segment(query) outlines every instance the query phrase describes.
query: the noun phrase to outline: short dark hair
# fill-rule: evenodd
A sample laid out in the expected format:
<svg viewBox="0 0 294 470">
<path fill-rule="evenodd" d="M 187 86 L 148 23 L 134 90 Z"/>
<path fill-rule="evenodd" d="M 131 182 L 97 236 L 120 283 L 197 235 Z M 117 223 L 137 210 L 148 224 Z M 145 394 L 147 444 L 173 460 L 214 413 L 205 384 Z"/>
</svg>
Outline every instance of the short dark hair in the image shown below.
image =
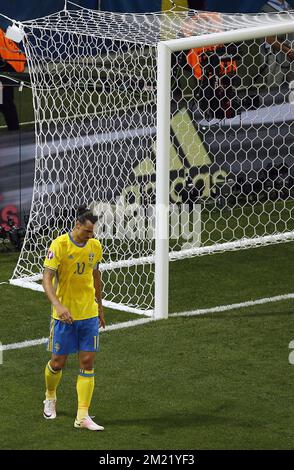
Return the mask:
<svg viewBox="0 0 294 470">
<path fill-rule="evenodd" d="M 91 210 L 84 205 L 77 207 L 76 215 L 77 221 L 78 221 L 82 224 L 85 224 L 87 220 L 88 220 L 94 224 L 98 221 L 98 216 L 94 215 Z"/>
</svg>

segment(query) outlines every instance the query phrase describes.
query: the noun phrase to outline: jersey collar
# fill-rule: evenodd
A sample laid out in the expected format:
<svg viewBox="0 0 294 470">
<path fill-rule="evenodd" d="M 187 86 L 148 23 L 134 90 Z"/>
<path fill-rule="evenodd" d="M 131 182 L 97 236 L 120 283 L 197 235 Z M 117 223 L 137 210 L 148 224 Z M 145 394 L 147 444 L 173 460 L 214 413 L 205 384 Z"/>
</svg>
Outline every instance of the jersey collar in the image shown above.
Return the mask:
<svg viewBox="0 0 294 470">
<path fill-rule="evenodd" d="M 81 248 L 85 246 L 87 242 L 85 242 L 82 244 L 78 244 L 72 237 L 70 233 L 68 233 L 69 238 L 70 240 L 75 246 L 80 247 L 81 247 Z"/>
</svg>

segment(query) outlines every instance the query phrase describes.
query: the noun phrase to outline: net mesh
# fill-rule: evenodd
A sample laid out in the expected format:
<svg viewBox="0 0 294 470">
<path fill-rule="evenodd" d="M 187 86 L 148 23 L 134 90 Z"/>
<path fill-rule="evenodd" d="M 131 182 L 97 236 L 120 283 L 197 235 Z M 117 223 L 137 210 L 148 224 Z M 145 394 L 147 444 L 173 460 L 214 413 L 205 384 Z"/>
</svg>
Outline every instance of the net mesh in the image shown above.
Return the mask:
<svg viewBox="0 0 294 470">
<path fill-rule="evenodd" d="M 156 154 L 157 45 L 159 41 L 277 23 L 294 18 L 292 11 L 282 14 L 228 15 L 184 10 L 150 14 L 121 14 L 86 10 L 69 3 L 70 10 L 24 23 L 26 54 L 28 58 L 33 93 L 36 127 L 35 183 L 30 218 L 25 241 L 13 279 L 33 283 L 41 277 L 43 260 L 51 240 L 61 233 L 71 230 L 76 208 L 83 203 L 90 205 L 99 218 L 96 235 L 102 242 L 104 250 L 103 269 L 104 298 L 109 304 L 140 313 L 152 313 L 154 297 L 154 249 Z M 173 53 L 171 74 L 170 219 L 170 258 L 174 259 L 212 252 L 243 248 L 293 239 L 294 196 L 292 63 L 283 52 L 275 50 L 269 37 Z M 292 41 L 289 34 L 280 39 L 287 46 Z"/>
</svg>

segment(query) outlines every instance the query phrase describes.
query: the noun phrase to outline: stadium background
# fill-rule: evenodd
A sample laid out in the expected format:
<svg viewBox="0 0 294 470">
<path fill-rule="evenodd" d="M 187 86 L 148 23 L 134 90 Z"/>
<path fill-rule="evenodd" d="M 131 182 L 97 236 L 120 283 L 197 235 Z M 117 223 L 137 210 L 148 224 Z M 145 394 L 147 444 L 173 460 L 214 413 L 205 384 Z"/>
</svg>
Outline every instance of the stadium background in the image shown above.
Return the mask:
<svg viewBox="0 0 294 470">
<path fill-rule="evenodd" d="M 143 0 L 77 0 L 73 2 L 86 8 L 97 9 L 108 11 L 127 12 L 149 12 L 159 11 L 166 8 L 170 4 L 169 0 L 150 0 L 146 2 Z M 2 2 L 1 7 L 1 12 L 9 17 L 21 20 L 29 19 L 46 15 L 52 13 L 57 10 L 58 3 L 63 4 L 63 0 L 58 0 L 53 2 L 49 0 L 44 0 L 40 2 L 37 0 L 32 0 L 28 2 L 25 0 L 19 0 L 15 2 Z M 264 0 L 244 0 L 241 2 L 233 2 L 230 0 L 179 0 L 175 2 L 177 5 L 184 4 L 188 4 L 191 8 L 198 9 L 204 9 L 209 11 L 226 12 L 245 12 L 247 13 L 258 12 L 264 3 Z M 288 2 L 293 6 L 293 0 Z"/>
<path fill-rule="evenodd" d="M 7 215 L 12 216 L 17 223 L 23 223 L 29 212 L 32 193 L 34 166 L 34 140 L 33 123 L 34 119 L 30 92 L 26 88 L 19 94 L 18 87 L 14 85 L 14 99 L 18 110 L 20 122 L 31 124 L 21 128 L 19 132 L 7 132 L 3 116 L 0 112 L 0 224 L 6 228 Z M 230 133 L 226 126 L 240 126 L 240 132 L 246 136 L 248 126 L 244 120 L 240 124 L 237 120 L 230 123 L 222 122 L 216 141 L 212 143 L 209 139 L 209 132 L 201 132 L 201 122 L 194 130 L 198 132 L 206 150 L 210 147 L 208 159 L 211 163 L 211 168 L 205 170 L 210 172 L 223 171 L 228 175 L 228 168 L 223 168 L 224 155 L 227 151 L 226 140 Z M 40 3 L 35 0 L 28 3 L 23 0 L 16 2 L 5 2 L 1 7 L 1 12 L 9 17 L 22 20 L 38 17 L 53 13 L 58 8 L 62 9 L 64 2 L 60 0 L 53 3 L 47 0 Z M 77 0 L 77 3 L 85 7 L 111 11 L 135 11 L 139 12 L 148 11 L 157 11 L 168 8 L 171 4 L 169 0 L 144 2 L 139 0 L 132 1 L 102 0 Z M 259 0 L 254 2 L 250 0 L 233 4 L 229 1 L 207 0 L 178 0 L 175 4 L 216 11 L 249 12 L 258 11 L 264 2 Z M 268 149 L 265 143 L 262 153 L 258 150 L 261 146 L 258 142 L 260 132 L 256 131 L 255 140 L 256 149 L 246 154 L 248 158 L 248 165 L 243 165 L 245 170 L 245 178 L 250 177 L 246 172 L 246 168 L 250 168 L 250 161 L 256 159 L 256 152 L 259 151 L 259 162 L 263 159 L 268 159 Z M 288 107 L 283 105 L 280 110 L 280 114 L 274 118 L 283 121 L 283 115 L 288 117 L 280 128 L 282 133 L 286 133 L 288 127 L 293 121 L 293 113 L 292 106 Z M 232 156 L 230 163 L 234 161 L 235 155 L 243 159 L 243 153 L 247 151 L 245 137 L 238 140 L 233 140 L 231 150 Z M 270 161 L 266 162 L 265 166 L 279 164 L 287 149 L 283 146 L 277 146 L 277 154 L 270 153 Z M 253 115 L 249 116 L 258 129 L 260 119 L 269 123 L 272 117 L 267 107 L 264 112 L 265 116 L 260 111 L 257 120 Z M 240 165 L 237 161 L 230 169 L 233 175 L 240 171 Z M 278 138 L 277 129 L 273 125 L 271 138 Z M 0 25 L 4 29 L 8 23 L 1 17 Z M 131 177 L 129 184 L 134 184 L 132 171 L 130 171 Z M 249 132 L 255 134 L 252 124 Z M 288 138 L 288 147 L 294 143 Z M 253 170 L 260 171 L 258 165 Z M 193 119 L 194 125 L 197 120 Z"/>
</svg>

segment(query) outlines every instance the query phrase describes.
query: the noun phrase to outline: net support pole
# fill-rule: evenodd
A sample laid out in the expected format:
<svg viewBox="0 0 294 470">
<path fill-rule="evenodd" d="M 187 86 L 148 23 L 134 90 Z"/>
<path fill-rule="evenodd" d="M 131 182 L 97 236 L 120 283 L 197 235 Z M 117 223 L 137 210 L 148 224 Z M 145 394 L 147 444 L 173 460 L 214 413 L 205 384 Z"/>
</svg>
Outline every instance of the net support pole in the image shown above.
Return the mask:
<svg viewBox="0 0 294 470">
<path fill-rule="evenodd" d="M 170 75 L 171 65 L 171 50 L 162 42 L 158 43 L 157 64 L 158 73 L 157 80 L 157 134 L 156 157 L 156 221 L 155 262 L 155 300 L 154 319 L 163 319 L 168 317 L 168 293 L 169 271 L 169 198 L 170 140 L 170 105 L 171 79 Z"/>
</svg>

